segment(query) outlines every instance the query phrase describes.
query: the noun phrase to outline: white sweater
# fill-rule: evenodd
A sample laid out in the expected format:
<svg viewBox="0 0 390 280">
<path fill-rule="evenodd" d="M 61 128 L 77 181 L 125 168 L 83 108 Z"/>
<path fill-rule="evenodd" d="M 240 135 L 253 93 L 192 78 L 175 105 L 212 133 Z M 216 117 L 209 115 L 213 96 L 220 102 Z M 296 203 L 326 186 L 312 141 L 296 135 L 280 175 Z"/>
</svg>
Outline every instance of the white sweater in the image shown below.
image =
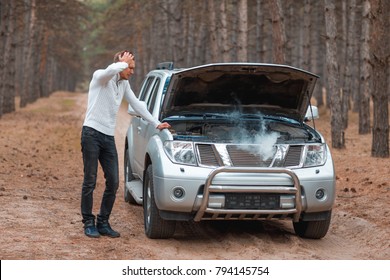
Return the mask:
<svg viewBox="0 0 390 280">
<path fill-rule="evenodd" d="M 94 72 L 93 77 L 90 83 L 88 97 L 88 105 L 85 119 L 83 125 L 93 128 L 102 133 L 107 135 L 114 136 L 115 132 L 116 120 L 118 111 L 124 96 L 134 110 L 155 127 L 156 127 L 161 123 L 154 118 L 144 106 L 141 106 L 140 102 L 132 90 L 128 81 L 126 80 L 120 80 L 119 73 L 128 67 L 127 62 L 118 62 L 110 65 L 105 69 L 100 69 Z"/>
</svg>

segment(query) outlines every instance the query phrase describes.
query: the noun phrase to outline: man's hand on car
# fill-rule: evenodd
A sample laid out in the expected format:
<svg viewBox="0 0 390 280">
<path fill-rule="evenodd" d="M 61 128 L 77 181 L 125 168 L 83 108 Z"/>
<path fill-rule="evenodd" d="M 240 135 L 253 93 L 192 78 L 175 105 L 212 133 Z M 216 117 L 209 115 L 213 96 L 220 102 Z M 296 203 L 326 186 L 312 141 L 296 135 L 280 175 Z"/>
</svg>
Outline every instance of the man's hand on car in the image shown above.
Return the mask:
<svg viewBox="0 0 390 280">
<path fill-rule="evenodd" d="M 171 125 L 165 122 L 164 123 L 160 123 L 156 128 L 160 130 L 160 131 L 166 128 L 170 128 L 171 126 Z"/>
</svg>

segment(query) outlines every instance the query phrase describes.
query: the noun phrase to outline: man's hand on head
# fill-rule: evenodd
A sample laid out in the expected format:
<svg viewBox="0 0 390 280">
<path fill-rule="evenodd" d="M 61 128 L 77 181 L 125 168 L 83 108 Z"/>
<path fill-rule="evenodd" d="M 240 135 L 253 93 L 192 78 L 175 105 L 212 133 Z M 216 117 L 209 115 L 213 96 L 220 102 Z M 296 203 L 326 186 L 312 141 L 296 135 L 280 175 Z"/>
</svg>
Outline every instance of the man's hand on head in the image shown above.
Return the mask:
<svg viewBox="0 0 390 280">
<path fill-rule="evenodd" d="M 121 62 L 125 62 L 130 65 L 130 64 L 134 62 L 134 55 L 132 53 L 128 52 L 125 52 L 119 56 L 119 61 Z"/>
</svg>

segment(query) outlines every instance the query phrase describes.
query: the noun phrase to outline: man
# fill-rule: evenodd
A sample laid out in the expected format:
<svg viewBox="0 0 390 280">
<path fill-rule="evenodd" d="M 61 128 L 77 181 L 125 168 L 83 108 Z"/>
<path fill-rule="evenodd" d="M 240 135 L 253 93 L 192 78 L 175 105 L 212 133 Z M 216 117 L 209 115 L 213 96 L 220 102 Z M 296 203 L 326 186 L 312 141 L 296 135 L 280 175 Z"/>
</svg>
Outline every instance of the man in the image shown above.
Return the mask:
<svg viewBox="0 0 390 280">
<path fill-rule="evenodd" d="M 159 130 L 170 127 L 169 123 L 161 123 L 151 115 L 145 107 L 140 102 L 134 94 L 127 79 L 134 73 L 135 63 L 133 54 L 127 51 L 118 52 L 114 57 L 114 63 L 110 65 L 105 69 L 100 69 L 94 72 L 89 88 L 88 99 L 88 106 L 82 130 L 81 142 L 84 167 L 84 179 L 82 187 L 81 205 L 81 209 L 84 227 L 84 233 L 89 237 L 97 238 L 101 235 L 112 237 L 119 237 L 120 233 L 112 229 L 109 223 L 109 218 L 114 204 L 119 183 L 119 178 L 118 157 L 114 137 L 117 114 L 124 96 L 131 107 L 137 112 L 146 120 Z M 92 212 L 93 204 L 93 192 L 95 188 L 97 179 L 98 161 L 103 169 L 105 180 L 105 190 L 102 199 L 99 213 L 95 224 L 95 217 Z"/>
</svg>

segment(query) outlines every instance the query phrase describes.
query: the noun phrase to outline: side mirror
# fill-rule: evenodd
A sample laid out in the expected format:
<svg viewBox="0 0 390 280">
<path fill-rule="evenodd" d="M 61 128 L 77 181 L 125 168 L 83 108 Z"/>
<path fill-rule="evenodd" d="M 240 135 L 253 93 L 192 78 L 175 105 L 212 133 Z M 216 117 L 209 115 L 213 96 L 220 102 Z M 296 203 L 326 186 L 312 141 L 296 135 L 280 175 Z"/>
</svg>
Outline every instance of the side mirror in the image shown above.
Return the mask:
<svg viewBox="0 0 390 280">
<path fill-rule="evenodd" d="M 128 114 L 130 114 L 132 116 L 140 117 L 140 115 L 132 108 L 130 104 L 128 106 L 128 112 L 127 110 Z M 141 106 L 145 108 L 145 110 L 147 110 L 147 106 L 145 101 L 139 101 L 141 105 Z"/>
<path fill-rule="evenodd" d="M 310 121 L 316 119 L 318 119 L 319 118 L 318 107 L 314 106 L 309 106 L 306 113 L 304 120 L 305 122 Z"/>
</svg>

